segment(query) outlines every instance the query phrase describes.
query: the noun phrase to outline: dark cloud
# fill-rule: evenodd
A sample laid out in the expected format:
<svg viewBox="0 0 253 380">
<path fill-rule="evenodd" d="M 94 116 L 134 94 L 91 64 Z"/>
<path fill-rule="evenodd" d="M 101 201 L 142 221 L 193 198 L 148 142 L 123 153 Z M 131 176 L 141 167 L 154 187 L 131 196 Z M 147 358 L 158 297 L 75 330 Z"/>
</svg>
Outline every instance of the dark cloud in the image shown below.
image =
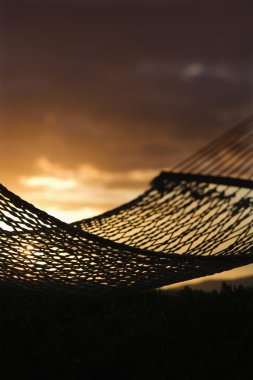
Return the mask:
<svg viewBox="0 0 253 380">
<path fill-rule="evenodd" d="M 2 51 L 3 59 L 2 78 L 4 94 L 2 103 L 3 119 L 1 130 L 1 159 L 3 180 L 9 181 L 20 173 L 32 173 L 33 162 L 42 155 L 53 161 L 57 160 L 69 168 L 83 162 L 88 162 L 102 169 L 114 171 L 141 168 L 163 168 L 169 166 L 250 113 L 253 105 L 252 46 L 253 25 L 252 20 L 253 5 L 251 1 L 188 1 L 119 1 L 66 1 L 62 2 L 50 1 L 2 1 Z"/>
</svg>

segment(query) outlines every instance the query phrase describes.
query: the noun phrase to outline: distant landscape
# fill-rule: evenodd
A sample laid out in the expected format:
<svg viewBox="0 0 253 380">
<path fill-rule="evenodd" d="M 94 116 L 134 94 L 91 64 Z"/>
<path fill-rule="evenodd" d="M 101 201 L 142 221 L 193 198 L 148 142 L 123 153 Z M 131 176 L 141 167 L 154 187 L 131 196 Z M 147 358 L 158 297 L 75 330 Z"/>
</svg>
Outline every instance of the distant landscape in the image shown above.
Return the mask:
<svg viewBox="0 0 253 380">
<path fill-rule="evenodd" d="M 220 291 L 204 292 L 187 287 L 177 292 L 166 292 L 158 291 L 125 296 L 101 297 L 86 297 L 82 294 L 70 294 L 44 291 L 37 293 L 27 291 L 17 292 L 12 289 L 0 288 L 0 361 L 9 378 L 56 379 L 62 378 L 95 380 L 104 378 L 134 380 L 153 378 L 157 380 L 176 379 L 247 379 L 253 368 L 252 358 L 253 352 L 252 342 L 253 338 L 253 289 L 240 286 L 234 289 L 227 284 L 223 284 Z"/>
<path fill-rule="evenodd" d="M 225 280 L 209 280 L 201 282 L 194 284 L 182 283 L 182 285 L 175 287 L 172 288 L 168 287 L 164 290 L 165 292 L 176 291 L 182 290 L 185 286 L 189 286 L 191 289 L 196 290 L 201 290 L 207 292 L 209 292 L 215 290 L 220 290 L 223 284 L 225 283 L 233 287 L 243 286 L 246 287 L 253 287 L 253 276 L 247 276 L 249 277 L 245 277 L 231 280 L 223 279 Z"/>
</svg>

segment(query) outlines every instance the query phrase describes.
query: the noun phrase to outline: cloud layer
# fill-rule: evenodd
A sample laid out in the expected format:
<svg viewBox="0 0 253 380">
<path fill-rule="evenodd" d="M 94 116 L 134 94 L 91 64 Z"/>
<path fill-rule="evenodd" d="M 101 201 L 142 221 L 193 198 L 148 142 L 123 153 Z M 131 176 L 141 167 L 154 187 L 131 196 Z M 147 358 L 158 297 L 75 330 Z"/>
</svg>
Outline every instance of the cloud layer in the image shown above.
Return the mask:
<svg viewBox="0 0 253 380">
<path fill-rule="evenodd" d="M 94 188 L 103 184 L 104 189 L 122 189 L 122 202 L 125 192 L 144 188 L 150 176 L 142 173 L 152 173 L 174 165 L 215 136 L 252 112 L 253 99 L 252 46 L 253 25 L 251 19 L 253 10 L 252 1 L 200 1 L 196 0 L 180 1 L 67 1 L 22 1 L 1 1 L 2 21 L 1 25 L 2 54 L 3 58 L 1 75 L 3 91 L 0 136 L 1 181 L 16 191 L 24 191 L 24 186 L 42 188 L 43 181 L 52 187 L 69 186 L 71 191 L 83 167 L 90 176 L 96 174 L 101 181 L 88 182 Z M 76 173 L 70 180 L 47 173 L 42 177 L 36 164 L 41 157 L 45 157 L 51 163 L 57 163 L 67 172 L 72 170 Z M 131 176 L 136 172 L 141 180 L 136 182 Z M 27 183 L 18 181 L 20 177 L 26 178 Z"/>
</svg>

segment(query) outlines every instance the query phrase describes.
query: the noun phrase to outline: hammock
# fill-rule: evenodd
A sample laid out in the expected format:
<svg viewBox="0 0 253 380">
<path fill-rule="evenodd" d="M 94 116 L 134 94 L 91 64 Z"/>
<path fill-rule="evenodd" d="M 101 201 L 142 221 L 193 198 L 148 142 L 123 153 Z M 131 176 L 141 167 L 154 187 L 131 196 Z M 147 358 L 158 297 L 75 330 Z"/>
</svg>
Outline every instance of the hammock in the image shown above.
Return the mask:
<svg viewBox="0 0 253 380">
<path fill-rule="evenodd" d="M 253 120 L 248 119 L 228 132 L 218 139 L 169 172 L 163 172 L 152 181 L 148 190 L 136 199 L 120 207 L 95 217 L 69 224 L 63 222 L 38 209 L 0 185 L 0 281 L 2 285 L 28 287 L 34 289 L 61 288 L 93 294 L 110 291 L 114 292 L 141 291 L 209 275 L 253 263 Z"/>
</svg>

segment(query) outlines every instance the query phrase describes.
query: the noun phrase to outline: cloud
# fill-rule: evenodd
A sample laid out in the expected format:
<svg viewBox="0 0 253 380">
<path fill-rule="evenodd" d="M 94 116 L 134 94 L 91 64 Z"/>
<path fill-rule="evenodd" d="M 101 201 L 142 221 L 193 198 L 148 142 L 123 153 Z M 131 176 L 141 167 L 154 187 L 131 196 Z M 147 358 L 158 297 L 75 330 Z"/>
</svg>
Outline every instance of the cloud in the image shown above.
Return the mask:
<svg viewBox="0 0 253 380">
<path fill-rule="evenodd" d="M 1 83 L 3 87 L 0 139 L 1 181 L 16 191 L 24 191 L 24 184 L 18 181 L 21 176 L 37 185 L 29 188 L 29 191 L 40 192 L 46 181 L 48 188 L 51 182 L 51 195 L 55 187 L 73 186 L 71 181 L 78 181 L 78 187 L 88 182 L 91 189 L 98 186 L 101 192 L 110 190 L 129 192 L 143 188 L 149 170 L 156 172 L 174 165 L 253 111 L 252 40 L 252 3 L 242 0 L 239 6 L 237 1 L 149 1 L 140 5 L 135 2 L 108 2 L 98 7 L 91 2 L 89 4 L 64 1 L 64 5 L 40 0 L 40 4 L 31 5 L 30 1 L 21 6 L 14 2 L 9 6 L 5 1 L 3 22 L 1 27 L 4 45 Z M 59 168 L 57 170 L 71 171 L 63 174 L 34 165 L 40 155 Z M 82 207 L 81 195 L 76 203 Z M 140 171 L 146 173 L 141 180 Z M 117 199 L 124 198 L 122 194 Z"/>
<path fill-rule="evenodd" d="M 223 81 L 226 81 L 230 83 L 237 84 L 243 81 L 247 78 L 247 79 L 251 78 L 251 71 L 247 74 L 244 72 L 238 73 L 234 70 L 230 68 L 225 65 L 205 65 L 199 62 L 195 62 L 186 66 L 182 71 L 182 78 L 186 80 L 191 80 L 199 78 L 211 78 Z"/>
<path fill-rule="evenodd" d="M 44 188 L 52 190 L 61 190 L 72 189 L 76 187 L 77 186 L 77 182 L 75 180 L 71 179 L 62 179 L 55 177 L 50 177 L 42 176 L 40 177 L 39 176 L 35 177 L 21 178 L 20 182 L 25 186 L 33 188 Z"/>
<path fill-rule="evenodd" d="M 43 157 L 38 159 L 35 163 L 37 173 L 41 172 L 42 176 L 23 178 L 22 176 L 21 180 L 24 185 L 31 187 L 42 187 L 46 186 L 49 188 L 62 188 L 69 189 L 76 188 L 81 183 L 92 185 L 99 185 L 105 188 L 112 188 L 110 187 L 118 188 L 135 187 L 139 188 L 154 176 L 158 172 L 152 169 L 140 170 L 116 171 L 102 170 L 97 168 L 91 164 L 80 164 L 74 169 L 67 169 L 57 163 L 52 162 L 46 158 Z"/>
<path fill-rule="evenodd" d="M 231 64 L 219 62 L 214 64 L 210 64 L 203 62 L 192 62 L 185 64 L 172 62 L 164 60 L 165 61 L 147 61 L 139 62 L 135 67 L 135 72 L 144 78 L 148 78 L 152 80 L 153 78 L 173 81 L 177 81 L 181 80 L 185 81 L 189 81 L 202 78 L 213 79 L 237 85 L 241 83 L 252 83 L 253 78 L 251 65 L 249 63 L 246 67 L 238 69 Z"/>
<path fill-rule="evenodd" d="M 153 170 L 134 170 L 119 172 L 115 172 L 100 170 L 89 164 L 83 164 L 75 169 L 70 170 L 65 168 L 61 165 L 52 162 L 45 158 L 39 158 L 36 163 L 37 176 L 20 176 L 19 180 L 22 187 L 21 195 L 26 199 L 53 215 L 62 218 L 66 221 L 74 221 L 75 219 L 89 217 L 117 206 L 131 200 L 141 193 L 144 188 L 148 186 L 148 182 L 158 173 Z"/>
</svg>

